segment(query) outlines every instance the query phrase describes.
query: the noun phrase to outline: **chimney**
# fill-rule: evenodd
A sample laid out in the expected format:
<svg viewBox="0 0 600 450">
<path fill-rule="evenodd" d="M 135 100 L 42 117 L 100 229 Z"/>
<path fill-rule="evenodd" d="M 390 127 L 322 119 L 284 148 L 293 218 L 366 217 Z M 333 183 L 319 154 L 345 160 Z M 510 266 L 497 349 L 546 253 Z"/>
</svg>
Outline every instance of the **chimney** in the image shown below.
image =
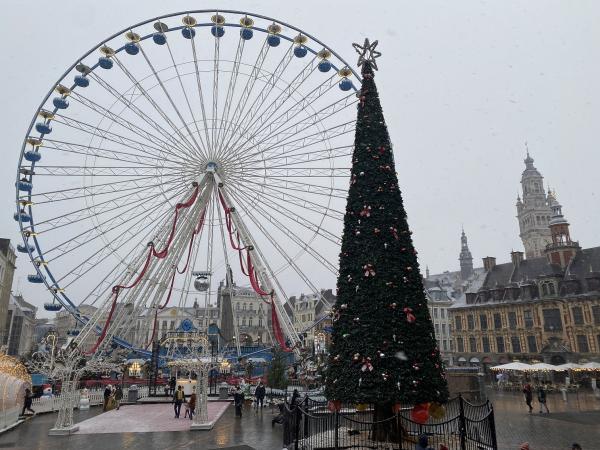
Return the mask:
<svg viewBox="0 0 600 450">
<path fill-rule="evenodd" d="M 511 260 L 514 267 L 517 268 L 519 267 L 524 258 L 522 257 L 524 256 L 523 252 L 517 251 L 512 251 L 511 254 Z"/>
<path fill-rule="evenodd" d="M 489 257 L 489 256 L 483 258 L 483 265 L 486 272 L 488 272 L 492 270 L 495 267 L 496 263 L 496 258 L 494 257 Z"/>
</svg>

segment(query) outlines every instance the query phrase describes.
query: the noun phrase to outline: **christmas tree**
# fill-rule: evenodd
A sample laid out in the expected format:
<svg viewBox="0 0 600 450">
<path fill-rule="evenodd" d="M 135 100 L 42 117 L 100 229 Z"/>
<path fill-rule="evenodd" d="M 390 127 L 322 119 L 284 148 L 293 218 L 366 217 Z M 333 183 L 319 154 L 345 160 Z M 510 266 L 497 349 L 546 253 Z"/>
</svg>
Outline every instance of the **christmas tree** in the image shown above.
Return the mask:
<svg viewBox="0 0 600 450">
<path fill-rule="evenodd" d="M 448 390 L 429 312 L 416 256 L 399 187 L 390 140 L 374 79 L 375 57 L 380 54 L 374 50 L 376 43 L 369 44 L 367 39 L 364 47 L 354 46 L 361 50 L 362 82 L 359 99 L 350 185 L 344 222 L 336 303 L 333 309 L 333 328 L 326 382 L 326 395 L 328 400 L 385 405 L 390 412 L 397 403 L 416 405 L 429 402 L 442 403 L 448 399 Z"/>
</svg>

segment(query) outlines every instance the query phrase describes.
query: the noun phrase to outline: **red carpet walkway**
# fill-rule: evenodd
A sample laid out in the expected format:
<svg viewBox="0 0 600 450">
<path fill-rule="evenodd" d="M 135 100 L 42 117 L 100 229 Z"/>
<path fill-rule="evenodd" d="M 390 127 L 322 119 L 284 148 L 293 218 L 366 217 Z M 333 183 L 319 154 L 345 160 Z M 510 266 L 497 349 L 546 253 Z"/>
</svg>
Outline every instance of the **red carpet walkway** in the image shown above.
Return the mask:
<svg viewBox="0 0 600 450">
<path fill-rule="evenodd" d="M 189 418 L 183 418 L 185 408 L 181 408 L 181 418 L 175 420 L 173 404 L 148 404 L 146 405 L 126 405 L 117 410 L 112 410 L 98 415 L 78 423 L 79 427 L 78 434 L 141 432 L 184 431 L 188 431 L 192 422 Z M 209 420 L 218 420 L 231 403 L 227 402 L 208 402 L 208 410 Z"/>
</svg>

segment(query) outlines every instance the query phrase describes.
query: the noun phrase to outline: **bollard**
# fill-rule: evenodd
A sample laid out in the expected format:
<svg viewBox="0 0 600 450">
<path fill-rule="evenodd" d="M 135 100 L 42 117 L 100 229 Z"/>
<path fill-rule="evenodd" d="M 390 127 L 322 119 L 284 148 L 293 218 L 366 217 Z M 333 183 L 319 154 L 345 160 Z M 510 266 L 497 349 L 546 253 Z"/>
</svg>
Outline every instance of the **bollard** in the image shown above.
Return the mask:
<svg viewBox="0 0 600 450">
<path fill-rule="evenodd" d="M 562 395 L 563 401 L 567 402 L 567 389 L 563 387 L 562 389 L 561 387 L 561 393 Z"/>
</svg>

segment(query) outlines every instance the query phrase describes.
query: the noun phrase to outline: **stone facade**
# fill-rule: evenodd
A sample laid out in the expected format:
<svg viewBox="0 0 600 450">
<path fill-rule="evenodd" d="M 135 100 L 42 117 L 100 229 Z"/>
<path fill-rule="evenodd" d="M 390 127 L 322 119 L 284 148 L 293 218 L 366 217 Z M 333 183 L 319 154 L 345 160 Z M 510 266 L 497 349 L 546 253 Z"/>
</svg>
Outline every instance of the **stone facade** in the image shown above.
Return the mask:
<svg viewBox="0 0 600 450">
<path fill-rule="evenodd" d="M 314 349 L 315 352 L 320 353 L 325 352 L 330 340 L 330 328 L 332 324 L 330 313 L 330 307 L 335 304 L 336 298 L 331 289 L 326 290 L 321 290 L 320 294 L 302 294 L 298 297 L 292 296 L 284 307 L 297 332 L 304 341 L 307 348 Z"/>
<path fill-rule="evenodd" d="M 34 339 L 36 323 L 36 316 L 37 308 L 24 300 L 21 295 L 11 295 L 6 320 L 6 327 L 8 339 L 6 346 L 8 355 L 17 356 L 25 355 L 34 349 Z"/>
<path fill-rule="evenodd" d="M 16 256 L 15 251 L 11 244 L 9 239 L 2 238 L 0 241 L 0 344 L 6 345 L 8 340 L 7 317 L 12 286 L 15 268 Z"/>
</svg>

